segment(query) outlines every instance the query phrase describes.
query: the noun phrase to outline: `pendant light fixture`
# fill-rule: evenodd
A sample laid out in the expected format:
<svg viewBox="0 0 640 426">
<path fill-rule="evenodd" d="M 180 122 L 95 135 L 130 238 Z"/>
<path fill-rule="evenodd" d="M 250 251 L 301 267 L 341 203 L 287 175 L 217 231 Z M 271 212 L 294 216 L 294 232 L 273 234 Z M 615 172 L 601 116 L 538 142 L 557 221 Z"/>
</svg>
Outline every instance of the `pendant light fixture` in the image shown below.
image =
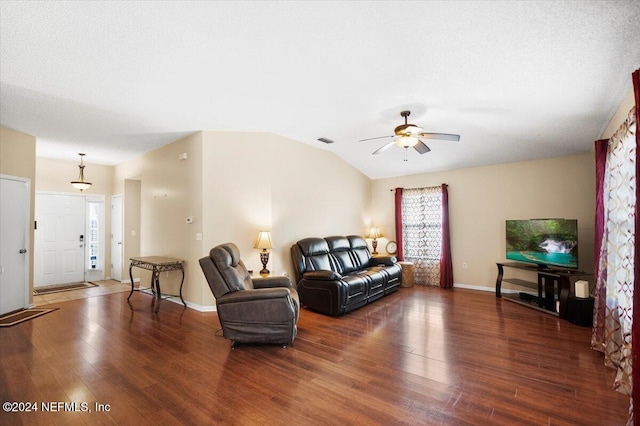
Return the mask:
<svg viewBox="0 0 640 426">
<path fill-rule="evenodd" d="M 78 180 L 70 182 L 73 187 L 81 191 L 82 191 L 91 187 L 93 183 L 87 182 L 84 179 L 84 169 L 83 158 L 85 154 L 83 153 L 79 153 L 80 157 L 79 171 L 79 175 Z"/>
</svg>

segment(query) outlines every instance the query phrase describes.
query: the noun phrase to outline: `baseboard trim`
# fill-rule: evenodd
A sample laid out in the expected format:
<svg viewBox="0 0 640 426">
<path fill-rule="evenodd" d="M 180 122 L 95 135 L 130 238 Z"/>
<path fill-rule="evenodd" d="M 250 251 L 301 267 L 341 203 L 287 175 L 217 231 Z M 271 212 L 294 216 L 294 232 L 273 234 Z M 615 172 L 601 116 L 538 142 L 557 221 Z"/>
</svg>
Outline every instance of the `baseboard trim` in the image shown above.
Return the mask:
<svg viewBox="0 0 640 426">
<path fill-rule="evenodd" d="M 217 312 L 217 308 L 214 304 L 213 306 L 209 305 L 204 306 L 195 304 L 190 302 L 187 302 L 187 306 L 197 311 L 202 312 Z"/>
<path fill-rule="evenodd" d="M 211 306 L 208 305 L 206 306 L 199 305 L 185 300 L 187 307 L 195 310 L 199 312 L 217 312 L 217 308 L 215 305 Z M 170 296 L 165 298 L 163 296 L 163 301 L 168 301 L 184 306 L 182 302 L 179 297 Z"/>
</svg>

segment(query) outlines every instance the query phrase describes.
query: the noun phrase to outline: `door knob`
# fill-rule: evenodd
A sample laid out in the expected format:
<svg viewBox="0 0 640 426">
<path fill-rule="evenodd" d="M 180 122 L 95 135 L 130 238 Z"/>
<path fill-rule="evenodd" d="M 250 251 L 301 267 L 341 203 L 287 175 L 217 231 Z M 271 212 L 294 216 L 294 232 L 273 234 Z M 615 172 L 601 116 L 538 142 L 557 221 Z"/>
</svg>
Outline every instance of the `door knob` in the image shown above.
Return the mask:
<svg viewBox="0 0 640 426">
<path fill-rule="evenodd" d="M 27 250 L 25 249 L 20 249 L 19 252 L 21 254 L 23 254 L 27 252 Z"/>
</svg>

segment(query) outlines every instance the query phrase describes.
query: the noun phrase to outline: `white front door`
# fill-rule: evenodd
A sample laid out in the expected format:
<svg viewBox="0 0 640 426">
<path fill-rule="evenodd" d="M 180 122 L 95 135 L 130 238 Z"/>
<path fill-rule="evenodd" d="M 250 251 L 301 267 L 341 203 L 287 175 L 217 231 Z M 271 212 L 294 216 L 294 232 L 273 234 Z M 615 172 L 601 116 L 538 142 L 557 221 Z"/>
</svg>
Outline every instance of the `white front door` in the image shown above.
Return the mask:
<svg viewBox="0 0 640 426">
<path fill-rule="evenodd" d="M 84 282 L 85 222 L 85 197 L 73 195 L 45 194 L 36 194 L 35 210 L 36 226 L 35 236 L 34 271 L 34 286 L 37 287 L 58 284 Z"/>
<path fill-rule="evenodd" d="M 111 225 L 111 278 L 118 281 L 122 281 L 123 249 L 123 216 L 122 195 L 114 195 L 112 198 Z"/>
<path fill-rule="evenodd" d="M 0 237 L 0 315 L 20 309 L 29 307 L 29 234 L 30 212 L 30 183 L 28 179 L 3 176 L 0 180 Z"/>
</svg>

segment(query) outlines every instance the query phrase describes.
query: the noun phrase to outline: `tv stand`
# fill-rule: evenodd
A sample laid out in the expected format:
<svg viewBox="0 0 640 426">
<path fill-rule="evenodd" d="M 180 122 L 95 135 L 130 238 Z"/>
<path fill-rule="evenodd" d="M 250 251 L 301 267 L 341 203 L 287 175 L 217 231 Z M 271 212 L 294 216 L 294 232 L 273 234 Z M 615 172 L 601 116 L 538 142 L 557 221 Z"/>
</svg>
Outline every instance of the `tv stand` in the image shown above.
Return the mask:
<svg viewBox="0 0 640 426">
<path fill-rule="evenodd" d="M 581 271 L 567 270 L 545 267 L 541 268 L 540 265 L 532 265 L 524 263 L 512 262 L 503 262 L 501 263 L 496 263 L 498 270 L 498 275 L 496 281 L 496 298 L 502 298 L 501 287 L 503 281 L 527 287 L 537 286 L 537 297 L 526 293 L 526 295 L 523 300 L 527 298 L 525 305 L 536 307 L 550 313 L 558 315 L 561 318 L 567 319 L 567 303 L 571 289 L 572 278 L 578 278 L 584 276 L 588 276 L 593 274 Z M 504 268 L 511 268 L 533 272 L 537 273 L 537 283 L 532 282 L 516 278 L 504 278 Z M 558 290 L 558 304 L 559 309 L 556 309 L 555 286 Z"/>
</svg>

